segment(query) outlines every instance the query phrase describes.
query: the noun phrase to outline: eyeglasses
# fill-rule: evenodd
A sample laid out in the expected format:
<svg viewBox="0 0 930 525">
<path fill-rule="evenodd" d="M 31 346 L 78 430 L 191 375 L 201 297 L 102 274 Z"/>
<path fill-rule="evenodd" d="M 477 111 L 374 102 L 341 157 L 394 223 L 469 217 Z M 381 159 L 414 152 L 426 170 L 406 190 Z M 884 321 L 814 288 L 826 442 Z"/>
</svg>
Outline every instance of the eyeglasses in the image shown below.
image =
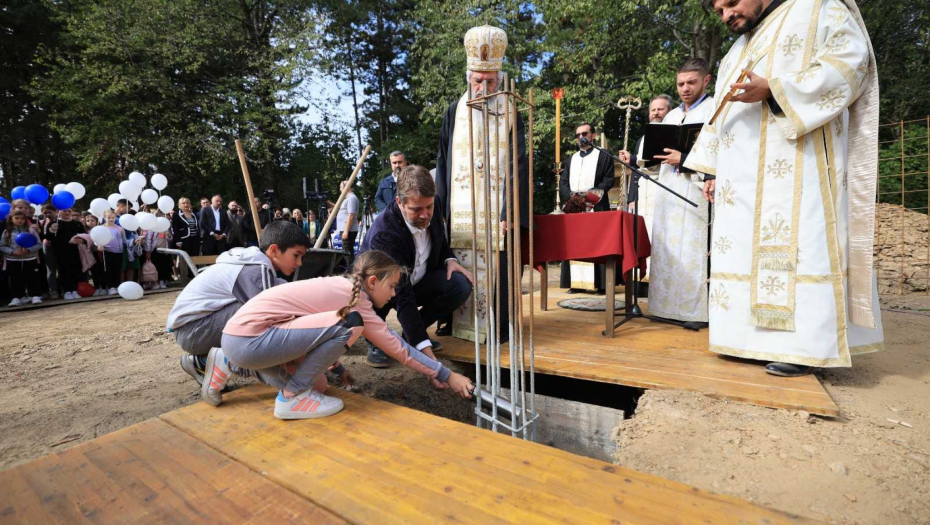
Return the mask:
<svg viewBox="0 0 930 525">
<path fill-rule="evenodd" d="M 582 133 L 577 133 L 575 134 L 575 138 L 579 138 L 585 136 L 587 136 L 592 133 L 590 132 L 580 132 Z"/>
</svg>

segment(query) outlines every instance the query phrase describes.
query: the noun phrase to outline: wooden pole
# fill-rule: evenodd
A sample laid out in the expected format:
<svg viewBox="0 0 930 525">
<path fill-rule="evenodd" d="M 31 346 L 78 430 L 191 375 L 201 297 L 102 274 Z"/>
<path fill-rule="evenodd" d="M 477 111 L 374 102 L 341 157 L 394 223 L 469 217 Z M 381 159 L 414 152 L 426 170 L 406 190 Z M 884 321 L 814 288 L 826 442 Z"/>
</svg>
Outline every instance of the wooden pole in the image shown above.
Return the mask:
<svg viewBox="0 0 930 525">
<path fill-rule="evenodd" d="M 243 175 L 248 197 L 250 209 L 251 209 L 257 242 L 260 239 L 261 229 L 257 206 L 255 204 L 254 192 L 251 183 L 245 155 L 241 141 L 236 138 L 235 143 Z"/>
<path fill-rule="evenodd" d="M 354 184 L 358 173 L 370 153 L 371 146 L 367 145 L 356 165 L 344 188 L 334 206 L 333 211 L 329 216 L 319 235 L 313 249 L 320 249 L 326 238 L 325 232 L 328 232 L 337 215 L 341 205 Z"/>
</svg>

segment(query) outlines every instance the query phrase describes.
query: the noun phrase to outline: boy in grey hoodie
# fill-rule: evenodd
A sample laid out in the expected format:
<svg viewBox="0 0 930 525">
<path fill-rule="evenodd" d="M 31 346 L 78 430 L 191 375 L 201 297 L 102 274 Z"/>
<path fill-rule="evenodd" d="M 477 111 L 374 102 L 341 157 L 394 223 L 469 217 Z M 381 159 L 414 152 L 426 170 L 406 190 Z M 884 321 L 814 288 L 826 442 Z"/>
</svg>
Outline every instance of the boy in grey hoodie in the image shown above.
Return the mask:
<svg viewBox="0 0 930 525">
<path fill-rule="evenodd" d="M 215 264 L 196 276 L 181 292 L 168 316 L 167 331 L 175 333 L 176 341 L 187 354 L 181 356 L 181 368 L 202 384 L 206 357 L 211 348 L 220 346 L 224 327 L 229 319 L 250 299 L 264 290 L 286 282 L 276 277 L 276 271 L 289 276 L 301 265 L 302 258 L 310 246 L 309 237 L 295 224 L 284 221 L 271 222 L 262 232 L 260 247 L 235 248 L 220 255 Z"/>
</svg>

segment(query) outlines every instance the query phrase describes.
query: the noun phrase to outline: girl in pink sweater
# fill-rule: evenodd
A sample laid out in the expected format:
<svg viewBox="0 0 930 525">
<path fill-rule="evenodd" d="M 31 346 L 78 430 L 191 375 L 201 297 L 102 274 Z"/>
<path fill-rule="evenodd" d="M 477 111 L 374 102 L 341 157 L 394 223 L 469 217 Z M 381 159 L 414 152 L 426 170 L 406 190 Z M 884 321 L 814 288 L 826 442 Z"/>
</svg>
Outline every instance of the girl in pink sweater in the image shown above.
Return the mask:
<svg viewBox="0 0 930 525">
<path fill-rule="evenodd" d="M 275 402 L 275 416 L 282 419 L 299 419 L 323 417 L 337 413 L 344 407 L 341 399 L 324 395 L 325 383 L 313 389 L 330 365 L 338 360 L 361 335 L 403 364 L 426 375 L 441 388 L 450 388 L 462 398 L 470 398 L 473 385 L 466 377 L 451 371 L 433 358 L 406 344 L 372 309 L 389 303 L 404 269 L 382 251 L 367 251 L 355 260 L 352 273 L 346 277 L 329 277 L 295 282 L 269 288 L 247 302 L 226 324 L 221 347 L 209 352 L 202 392 L 207 403 L 218 405 L 222 401 L 221 392 L 232 373 L 248 374 L 247 370 L 258 370 L 264 378 L 276 378 L 281 381 L 275 385 L 280 391 Z"/>
</svg>

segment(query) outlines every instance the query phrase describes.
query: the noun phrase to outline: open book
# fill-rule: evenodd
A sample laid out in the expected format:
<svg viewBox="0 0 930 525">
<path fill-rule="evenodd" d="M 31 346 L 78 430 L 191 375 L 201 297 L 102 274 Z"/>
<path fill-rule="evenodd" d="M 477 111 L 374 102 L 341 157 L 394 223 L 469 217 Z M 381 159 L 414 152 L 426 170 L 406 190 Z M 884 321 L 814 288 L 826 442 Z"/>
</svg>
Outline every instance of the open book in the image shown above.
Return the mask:
<svg viewBox="0 0 930 525">
<path fill-rule="evenodd" d="M 664 148 L 676 150 L 686 154 L 690 152 L 704 124 L 700 123 L 681 124 L 651 123 L 647 125 L 644 139 L 642 159 L 646 161 L 647 166 L 658 164 L 660 160 L 654 160 L 655 155 L 665 155 Z"/>
</svg>

